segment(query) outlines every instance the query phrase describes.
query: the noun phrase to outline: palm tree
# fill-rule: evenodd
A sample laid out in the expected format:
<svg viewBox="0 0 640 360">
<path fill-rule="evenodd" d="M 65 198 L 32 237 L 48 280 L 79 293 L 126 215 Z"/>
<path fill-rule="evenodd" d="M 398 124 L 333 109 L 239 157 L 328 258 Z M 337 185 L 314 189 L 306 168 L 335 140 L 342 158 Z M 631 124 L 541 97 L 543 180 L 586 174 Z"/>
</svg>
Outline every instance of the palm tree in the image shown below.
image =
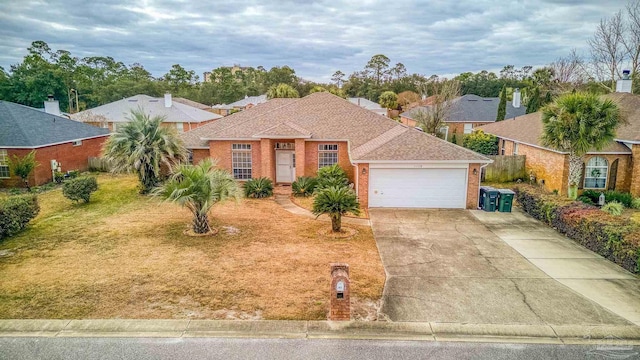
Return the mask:
<svg viewBox="0 0 640 360">
<path fill-rule="evenodd" d="M 269 99 L 278 98 L 300 98 L 299 94 L 297 90 L 291 86 L 283 83 L 279 83 L 281 84 L 271 86 L 267 92 L 267 96 Z"/>
<path fill-rule="evenodd" d="M 583 156 L 592 149 L 599 150 L 614 139 L 617 126 L 624 119 L 618 107 L 610 100 L 603 100 L 593 94 L 581 93 L 573 93 L 561 96 L 553 103 L 548 104 L 542 109 L 543 133 L 541 137 L 542 144 L 557 150 L 569 153 L 569 186 L 568 190 L 569 198 L 577 199 L 577 186 L 582 176 Z"/>
<path fill-rule="evenodd" d="M 341 216 L 349 212 L 359 216 L 360 210 L 359 204 L 357 201 L 357 197 L 354 191 L 345 186 L 332 186 L 320 190 L 316 195 L 313 205 L 313 214 L 319 216 L 323 214 L 328 214 L 332 223 L 332 232 L 341 232 Z"/>
<path fill-rule="evenodd" d="M 162 164 L 170 168 L 175 163 L 186 159 L 187 152 L 175 129 L 161 126 L 164 117 L 158 116 L 150 117 L 141 107 L 136 110 L 132 110 L 129 118 L 130 122 L 111 135 L 105 144 L 104 153 L 105 159 L 111 163 L 113 172 L 127 172 L 132 171 L 136 172 L 141 184 L 141 193 L 145 194 L 152 190 L 159 182 Z"/>
<path fill-rule="evenodd" d="M 240 194 L 240 186 L 228 171 L 216 168 L 214 162 L 207 157 L 196 165 L 180 164 L 175 168 L 167 182 L 154 190 L 154 194 L 166 200 L 175 202 L 189 209 L 193 214 L 193 231 L 197 234 L 205 234 L 211 230 L 207 214 L 212 206 L 219 202 L 229 198 L 238 198 Z"/>
</svg>

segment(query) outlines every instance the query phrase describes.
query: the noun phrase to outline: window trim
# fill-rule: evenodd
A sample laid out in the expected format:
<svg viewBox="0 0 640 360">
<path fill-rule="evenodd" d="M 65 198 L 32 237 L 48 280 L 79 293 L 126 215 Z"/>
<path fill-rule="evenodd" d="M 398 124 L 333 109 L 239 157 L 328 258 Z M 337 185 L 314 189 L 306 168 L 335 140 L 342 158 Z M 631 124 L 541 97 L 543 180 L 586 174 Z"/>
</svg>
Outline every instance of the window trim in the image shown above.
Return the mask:
<svg viewBox="0 0 640 360">
<path fill-rule="evenodd" d="M 604 157 L 598 156 L 594 156 L 589 158 L 584 165 L 585 173 L 584 172 L 583 187 L 585 189 L 606 190 L 609 177 L 609 161 Z M 587 179 L 604 179 L 604 183 L 602 187 L 587 187 Z M 604 160 L 605 164 L 604 166 L 600 165 L 589 165 L 590 162 L 596 159 L 600 159 Z M 595 177 L 591 176 L 594 170 L 599 170 L 602 176 L 602 169 L 604 169 L 604 177 L 599 177 L 601 176 Z M 589 168 L 593 168 L 590 171 Z"/>
<path fill-rule="evenodd" d="M 245 143 L 233 143 L 232 146 L 231 156 L 232 168 L 232 174 L 235 180 L 248 180 L 252 178 L 253 172 L 252 145 Z M 242 160 L 236 160 L 234 155 L 242 153 L 244 157 L 248 155 L 248 162 L 246 158 Z M 240 168 L 239 163 L 243 163 L 246 165 Z M 248 178 L 246 173 L 241 172 L 248 170 Z"/>
<path fill-rule="evenodd" d="M 463 134 L 471 134 L 473 131 L 473 123 L 464 123 L 463 126 Z M 469 128 L 466 127 L 469 125 Z"/>
<path fill-rule="evenodd" d="M 8 176 L 1 176 L 0 174 L 0 179 L 9 179 L 11 176 L 11 174 L 8 161 L 9 161 L 9 157 L 8 152 L 6 149 L 0 149 L 0 168 L 6 168 L 6 173 L 7 171 Z"/>
<path fill-rule="evenodd" d="M 339 156 L 338 152 L 339 146 L 338 144 L 318 144 L 318 169 L 327 166 L 331 166 L 339 163 Z M 335 154 L 335 162 L 331 164 L 327 164 L 326 159 L 320 160 L 325 156 L 329 154 L 333 155 L 331 157 Z"/>
</svg>

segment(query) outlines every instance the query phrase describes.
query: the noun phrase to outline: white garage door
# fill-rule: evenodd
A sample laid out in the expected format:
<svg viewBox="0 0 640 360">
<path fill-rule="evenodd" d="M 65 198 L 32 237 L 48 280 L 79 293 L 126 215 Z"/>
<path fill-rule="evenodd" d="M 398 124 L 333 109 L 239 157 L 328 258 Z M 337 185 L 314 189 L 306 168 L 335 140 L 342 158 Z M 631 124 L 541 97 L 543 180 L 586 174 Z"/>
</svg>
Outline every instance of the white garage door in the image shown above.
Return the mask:
<svg viewBox="0 0 640 360">
<path fill-rule="evenodd" d="M 428 208 L 466 208 L 467 169 L 398 169 L 374 168 L 370 170 L 369 185 L 369 207 Z"/>
</svg>

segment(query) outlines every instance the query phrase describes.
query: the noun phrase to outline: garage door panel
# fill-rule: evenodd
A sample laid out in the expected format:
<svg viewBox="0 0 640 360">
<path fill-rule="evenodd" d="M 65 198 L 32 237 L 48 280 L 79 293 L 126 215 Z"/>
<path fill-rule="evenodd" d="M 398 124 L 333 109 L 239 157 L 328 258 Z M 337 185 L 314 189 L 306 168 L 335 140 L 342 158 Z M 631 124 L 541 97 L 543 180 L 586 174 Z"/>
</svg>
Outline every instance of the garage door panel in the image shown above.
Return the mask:
<svg viewBox="0 0 640 360">
<path fill-rule="evenodd" d="M 377 169 L 370 169 L 369 186 L 369 207 L 406 207 L 429 208 L 466 208 L 466 169 Z"/>
</svg>

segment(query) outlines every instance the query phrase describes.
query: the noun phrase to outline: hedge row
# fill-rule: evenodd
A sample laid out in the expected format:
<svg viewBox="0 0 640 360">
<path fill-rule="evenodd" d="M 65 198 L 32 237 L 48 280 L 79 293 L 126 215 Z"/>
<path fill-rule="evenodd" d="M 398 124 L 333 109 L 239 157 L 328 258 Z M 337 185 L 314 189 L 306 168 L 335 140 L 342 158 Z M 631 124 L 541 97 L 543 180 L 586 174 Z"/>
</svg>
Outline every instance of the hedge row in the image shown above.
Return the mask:
<svg viewBox="0 0 640 360">
<path fill-rule="evenodd" d="M 36 195 L 23 195 L 21 196 L 11 196 L 0 201 L 0 239 L 8 237 L 16 233 L 25 228 L 29 221 L 35 217 L 39 212 L 40 208 L 37 199 Z"/>
<path fill-rule="evenodd" d="M 553 227 L 558 231 L 589 249 L 630 271 L 636 273 L 640 273 L 640 225 L 633 221 L 622 217 L 615 217 L 604 212 L 594 206 L 575 201 L 564 200 L 556 195 L 544 194 L 538 190 L 526 187 L 515 188 L 516 198 L 523 210 L 537 219 Z"/>
</svg>

